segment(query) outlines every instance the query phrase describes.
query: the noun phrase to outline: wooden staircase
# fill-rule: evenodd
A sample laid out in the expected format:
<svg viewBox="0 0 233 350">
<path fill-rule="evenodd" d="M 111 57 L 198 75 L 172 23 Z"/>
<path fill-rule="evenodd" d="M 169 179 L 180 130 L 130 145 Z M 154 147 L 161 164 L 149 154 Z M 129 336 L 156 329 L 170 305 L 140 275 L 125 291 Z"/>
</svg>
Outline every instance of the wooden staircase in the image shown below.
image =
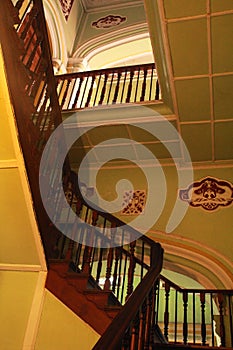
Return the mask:
<svg viewBox="0 0 233 350">
<path fill-rule="evenodd" d="M 54 77 L 44 14 L 41 0 L 18 0 L 15 5 L 11 0 L 0 1 L 0 16 L 1 26 L 0 37 L 18 130 L 31 188 L 35 210 L 48 264 L 48 278 L 45 286 L 69 308 L 94 328 L 102 336 L 92 350 L 113 350 L 166 349 L 200 348 L 207 347 L 205 339 L 205 293 L 210 293 L 218 303 L 222 345 L 226 345 L 225 327 L 226 323 L 226 309 L 229 317 L 227 325 L 233 346 L 232 315 L 232 299 L 233 291 L 191 291 L 183 289 L 161 277 L 161 281 L 165 284 L 163 330 L 159 329 L 160 283 L 160 273 L 162 268 L 163 250 L 159 244 L 154 242 L 110 215 L 94 209 L 83 200 L 77 185 L 77 176 L 71 171 L 68 158 L 63 166 L 63 182 L 61 186 L 55 174 L 50 172 L 50 165 L 56 163 L 56 154 L 52 155 L 46 174 L 48 184 L 49 196 L 57 193 L 58 189 L 62 186 L 67 197 L 68 211 L 74 211 L 77 217 L 90 226 L 91 230 L 83 230 L 80 224 L 74 237 L 69 238 L 63 235 L 51 221 L 44 208 L 39 191 L 39 166 L 42 153 L 46 143 L 54 129 L 63 121 L 57 93 L 58 88 L 63 109 L 71 109 L 76 107 L 81 87 L 76 87 L 75 101 L 70 101 L 68 97 L 76 84 L 89 79 L 93 82 L 97 75 L 105 82 L 100 93 L 99 104 L 109 103 L 109 99 L 105 100 L 103 95 L 107 88 L 108 78 L 116 82 L 113 103 L 116 103 L 119 84 L 122 75 L 127 74 L 120 70 L 103 72 L 104 79 L 97 72 L 65 77 L 56 82 Z M 184 318 L 183 325 L 184 345 L 177 342 L 169 344 L 169 294 L 172 288 L 182 296 Z M 187 339 L 187 319 L 188 293 L 199 293 L 201 297 L 201 324 L 202 346 L 190 344 Z M 129 89 L 133 84 L 133 78 L 138 79 L 140 71 L 134 68 L 130 69 L 127 97 L 125 103 L 132 102 Z M 146 95 L 146 85 L 148 74 L 145 67 L 143 71 L 143 80 L 139 96 L 140 103 Z M 112 240 L 117 238 L 121 243 L 126 235 L 131 238 L 127 244 L 111 246 Z M 95 105 L 91 96 L 93 88 L 87 94 L 87 99 L 84 107 Z M 99 241 L 99 245 L 85 245 L 88 236 Z M 155 81 L 155 98 L 159 98 L 158 85 Z M 54 205 L 61 210 L 62 203 L 57 200 Z M 70 225 L 69 221 L 63 221 L 62 225 Z M 57 142 L 57 151 L 59 154 L 60 146 Z M 153 72 L 154 66 L 148 67 Z"/>
<path fill-rule="evenodd" d="M 48 277 L 46 284 L 47 289 L 49 290 L 60 300 L 76 314 L 92 327 L 98 334 L 103 334 L 106 329 L 122 307 L 111 291 L 105 291 L 100 289 L 97 285 L 93 287 L 93 281 L 90 281 L 90 278 L 88 274 L 82 272 L 78 273 L 71 270 L 67 272 L 67 262 L 50 261 Z"/>
</svg>

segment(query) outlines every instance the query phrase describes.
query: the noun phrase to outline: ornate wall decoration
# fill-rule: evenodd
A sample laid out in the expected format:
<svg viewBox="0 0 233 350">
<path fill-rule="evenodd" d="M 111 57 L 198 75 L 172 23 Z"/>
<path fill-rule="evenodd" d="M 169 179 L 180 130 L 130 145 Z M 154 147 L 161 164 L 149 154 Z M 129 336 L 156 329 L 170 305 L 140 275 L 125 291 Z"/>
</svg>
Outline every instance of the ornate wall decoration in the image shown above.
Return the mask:
<svg viewBox="0 0 233 350">
<path fill-rule="evenodd" d="M 231 205 L 233 201 L 233 186 L 230 182 L 222 180 L 217 179 L 212 177 L 206 177 L 201 180 L 195 182 L 185 189 L 180 190 L 179 193 L 180 199 L 184 201 L 189 202 L 190 206 L 197 207 L 201 207 L 208 211 L 213 211 L 220 207 L 225 207 Z"/>
<path fill-rule="evenodd" d="M 123 210 L 122 208 L 121 214 L 126 215 L 138 215 L 142 213 L 145 206 L 146 198 L 146 191 L 144 190 L 138 190 L 134 191 L 130 190 L 131 191 L 127 191 L 124 193 L 123 202 Z"/>
<path fill-rule="evenodd" d="M 67 21 L 70 14 L 71 10 L 74 0 L 60 0 L 60 4 L 61 4 L 62 11 L 66 20 Z"/>
<path fill-rule="evenodd" d="M 103 17 L 94 22 L 92 22 L 92 27 L 94 27 L 98 29 L 106 29 L 115 26 L 119 25 L 125 21 L 126 21 L 127 18 L 119 15 L 109 15 L 105 17 Z"/>
</svg>

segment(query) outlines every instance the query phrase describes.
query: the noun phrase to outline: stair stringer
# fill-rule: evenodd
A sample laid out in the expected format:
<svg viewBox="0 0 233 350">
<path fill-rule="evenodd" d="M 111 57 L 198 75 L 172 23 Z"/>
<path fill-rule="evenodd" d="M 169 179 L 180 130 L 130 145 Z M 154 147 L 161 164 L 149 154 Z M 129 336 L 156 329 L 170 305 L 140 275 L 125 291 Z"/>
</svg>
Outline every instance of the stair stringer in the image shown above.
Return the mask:
<svg viewBox="0 0 233 350">
<path fill-rule="evenodd" d="M 88 275 L 83 273 L 74 273 L 66 272 L 68 268 L 67 262 L 58 263 L 50 263 L 46 284 L 46 288 L 78 316 L 95 330 L 98 334 L 102 335 L 121 308 L 119 305 L 115 306 L 108 306 L 108 302 L 111 292 L 107 292 L 100 290 L 90 290 L 87 289 Z"/>
</svg>

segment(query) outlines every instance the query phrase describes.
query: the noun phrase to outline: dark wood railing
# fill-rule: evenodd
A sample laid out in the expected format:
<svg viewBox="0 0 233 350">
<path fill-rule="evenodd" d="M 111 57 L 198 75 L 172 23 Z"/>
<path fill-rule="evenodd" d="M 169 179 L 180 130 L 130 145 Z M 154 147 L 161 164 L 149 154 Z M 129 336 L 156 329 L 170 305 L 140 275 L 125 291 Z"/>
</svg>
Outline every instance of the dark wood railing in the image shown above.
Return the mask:
<svg viewBox="0 0 233 350">
<path fill-rule="evenodd" d="M 93 350 L 100 350 L 107 349 L 116 350 L 127 349 L 131 350 L 148 349 L 152 349 L 153 344 L 155 344 L 156 319 L 155 306 L 157 303 L 157 289 L 159 274 L 162 267 L 161 263 L 163 253 L 161 248 L 159 255 L 158 250 L 152 259 L 152 267 L 143 280 L 128 300 L 118 315 L 114 319 L 103 335 L 93 348 Z"/>
<path fill-rule="evenodd" d="M 84 223 L 91 223 L 93 238 L 101 242 L 93 246 L 85 244 L 89 232 L 80 225 L 77 231 L 79 239 L 67 238 L 52 224 L 43 207 L 39 191 L 39 165 L 43 149 L 52 132 L 62 121 L 61 113 L 55 83 L 43 9 L 41 0 L 18 0 L 15 5 L 9 0 L 0 1 L 0 38 L 6 68 L 7 78 L 25 160 L 40 230 L 48 259 L 53 258 L 69 262 L 69 267 L 78 272 L 87 272 L 101 289 L 112 291 L 125 306 L 110 326 L 108 330 L 95 347 L 95 349 L 125 349 L 148 349 L 154 342 L 156 325 L 161 325 L 160 315 L 163 314 L 164 339 L 175 342 L 181 341 L 178 335 L 179 312 L 182 312 L 182 335 L 184 344 L 200 342 L 204 345 L 215 344 L 214 321 L 221 339 L 222 346 L 232 344 L 232 291 L 216 290 L 194 290 L 182 289 L 163 278 L 164 290 L 161 289 L 158 279 L 162 264 L 162 247 L 144 236 L 136 240 L 132 237 L 138 237 L 138 232 L 128 227 L 124 227 L 122 222 L 108 214 L 102 214 L 85 203 L 78 189 L 76 176 L 70 170 L 68 160 L 64 164 L 63 184 L 70 210 L 75 211 L 77 217 L 82 217 Z M 119 239 L 127 235 L 131 235 L 130 243 L 123 247 L 114 247 L 110 246 L 111 237 L 107 236 L 110 227 Z M 49 174 L 48 183 L 55 193 L 60 185 L 55 172 Z M 60 98 L 65 97 L 66 82 L 60 84 Z M 103 93 L 106 89 L 108 79 L 106 74 L 103 87 L 100 100 L 104 103 Z M 200 299 L 198 319 L 196 315 L 196 300 Z M 191 300 L 194 312 L 189 320 Z M 130 72 L 129 85 L 133 84 L 131 80 L 134 71 Z M 100 249 L 102 239 L 106 248 Z M 58 139 L 57 154 L 61 150 Z M 127 101 L 131 101 L 131 96 L 127 93 Z M 56 158 L 55 153 L 51 159 L 53 163 Z M 85 103 L 91 103 L 92 96 Z M 148 78 L 143 75 L 143 83 Z M 207 309 L 210 315 L 207 321 Z M 210 339 L 207 333 L 210 327 Z M 119 79 L 117 75 L 116 87 Z M 160 303 L 164 297 L 164 304 Z M 69 221 L 62 222 L 68 225 Z M 200 330 L 198 335 L 197 324 Z M 63 108 L 67 108 L 64 103 Z"/>
<path fill-rule="evenodd" d="M 115 350 L 128 349 L 132 350 L 160 348 L 160 343 L 166 343 L 186 346 L 190 345 L 199 348 L 208 346 L 213 347 L 225 347 L 229 349 L 233 347 L 233 290 L 201 289 L 185 289 L 180 287 L 163 276 L 158 276 L 159 271 L 156 267 L 150 270 L 120 313 L 115 318 L 104 334 L 96 344 L 92 350 L 110 349 Z M 151 287 L 145 292 L 144 288 L 148 282 Z"/>
<path fill-rule="evenodd" d="M 199 289 L 185 289 L 181 288 L 164 277 L 161 276 L 157 294 L 158 296 L 158 302 L 156 308 L 156 323 L 163 331 L 164 337 L 170 342 L 188 344 L 196 344 L 204 346 L 222 346 L 233 347 L 233 290 Z"/>
<path fill-rule="evenodd" d="M 133 66 L 113 68 L 75 73 L 56 76 L 58 96 L 60 104 L 63 110 L 68 110 L 77 109 L 102 105 L 107 105 L 123 103 L 134 103 L 154 101 L 158 100 L 161 98 L 155 63 L 140 65 Z"/>
<path fill-rule="evenodd" d="M 62 235 L 57 241 L 55 249 L 57 260 L 69 261 L 72 271 L 88 273 L 99 287 L 104 290 L 112 291 L 121 304 L 125 303 L 136 287 L 142 280 L 155 263 L 156 258 L 161 257 L 161 248 L 159 244 L 144 236 L 134 229 L 111 215 L 94 209 L 83 200 L 79 191 L 77 175 L 72 171 L 66 181 L 64 189 L 67 200 L 69 204 L 69 209 L 64 212 L 60 202 L 57 202 L 58 210 L 54 210 L 56 215 L 59 210 L 62 214 L 59 220 L 59 226 L 66 227 L 72 225 L 75 229 L 71 238 Z M 74 211 L 77 214 L 71 222 L 70 211 Z M 128 244 L 121 244 L 127 236 Z M 79 217 L 81 221 L 77 222 Z"/>
</svg>

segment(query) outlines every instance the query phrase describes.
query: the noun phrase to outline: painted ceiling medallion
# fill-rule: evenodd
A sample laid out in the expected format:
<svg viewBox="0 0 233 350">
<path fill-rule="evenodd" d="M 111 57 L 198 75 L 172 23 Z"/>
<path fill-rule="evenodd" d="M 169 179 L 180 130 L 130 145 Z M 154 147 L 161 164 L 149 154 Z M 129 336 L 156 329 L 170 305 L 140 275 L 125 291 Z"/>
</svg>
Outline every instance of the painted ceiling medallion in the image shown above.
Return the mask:
<svg viewBox="0 0 233 350">
<path fill-rule="evenodd" d="M 192 184 L 186 189 L 182 189 L 179 193 L 180 199 L 184 201 L 189 202 L 190 206 L 197 207 L 201 207 L 208 211 L 213 211 L 222 206 L 223 207 L 229 206 L 233 201 L 233 186 L 230 182 L 222 180 L 217 179 L 212 177 L 207 177 L 199 181 L 197 181 Z"/>
<path fill-rule="evenodd" d="M 134 191 L 130 190 L 131 191 L 127 191 L 124 193 L 123 202 L 123 208 L 121 212 L 121 214 L 126 215 L 137 215 L 142 214 L 143 211 L 145 206 L 146 198 L 146 191 L 144 190 L 138 190 Z"/>
<path fill-rule="evenodd" d="M 71 10 L 74 0 L 60 0 L 60 4 L 61 4 L 62 11 L 66 20 L 68 20 L 68 18 L 70 14 Z"/>
<path fill-rule="evenodd" d="M 117 15 L 109 15 L 105 17 L 103 17 L 94 22 L 92 22 L 92 26 L 98 29 L 106 29 L 115 26 L 119 25 L 123 22 L 126 21 L 126 17 L 124 17 Z"/>
</svg>

